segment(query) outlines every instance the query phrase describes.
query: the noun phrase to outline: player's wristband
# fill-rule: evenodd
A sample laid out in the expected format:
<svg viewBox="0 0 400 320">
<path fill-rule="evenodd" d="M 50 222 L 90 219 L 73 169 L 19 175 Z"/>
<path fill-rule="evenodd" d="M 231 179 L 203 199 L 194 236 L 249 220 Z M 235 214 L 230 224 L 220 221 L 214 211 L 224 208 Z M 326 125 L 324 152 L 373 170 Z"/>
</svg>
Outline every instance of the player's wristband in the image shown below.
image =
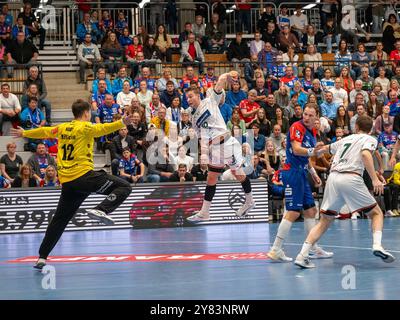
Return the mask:
<svg viewBox="0 0 400 320">
<path fill-rule="evenodd" d="M 308 168 L 310 169 L 308 170 L 311 175 L 313 176 L 317 175 L 317 173 L 315 169 L 316 168 L 310 167 L 312 168 Z"/>
<path fill-rule="evenodd" d="M 309 157 L 314 156 L 314 148 L 308 148 L 307 151 L 308 156 L 311 156 Z"/>
</svg>

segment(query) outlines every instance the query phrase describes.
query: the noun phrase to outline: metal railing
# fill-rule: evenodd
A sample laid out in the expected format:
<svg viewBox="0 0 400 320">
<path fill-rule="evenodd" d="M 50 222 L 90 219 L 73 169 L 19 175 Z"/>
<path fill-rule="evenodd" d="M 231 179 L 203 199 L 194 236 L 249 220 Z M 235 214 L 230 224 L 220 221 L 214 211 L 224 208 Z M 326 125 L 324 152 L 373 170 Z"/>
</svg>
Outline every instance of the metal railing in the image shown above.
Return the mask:
<svg viewBox="0 0 400 320">
<path fill-rule="evenodd" d="M 16 64 L 10 65 L 13 69 L 13 77 L 11 78 L 6 77 L 8 65 L 0 65 L 0 84 L 8 83 L 10 86 L 10 91 L 18 96 L 24 94 L 23 90 L 24 84 L 28 76 L 28 69 L 32 64 L 28 65 L 22 64 Z M 42 77 L 43 73 L 43 69 L 41 63 L 33 64 L 38 67 L 40 77 Z"/>
</svg>

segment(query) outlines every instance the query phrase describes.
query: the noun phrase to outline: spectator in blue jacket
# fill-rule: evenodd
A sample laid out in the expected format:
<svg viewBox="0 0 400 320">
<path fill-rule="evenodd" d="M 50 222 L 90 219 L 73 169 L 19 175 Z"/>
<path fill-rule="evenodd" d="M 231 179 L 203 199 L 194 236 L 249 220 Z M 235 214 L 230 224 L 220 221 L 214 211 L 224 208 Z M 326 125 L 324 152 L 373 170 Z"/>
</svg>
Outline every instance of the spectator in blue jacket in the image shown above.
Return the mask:
<svg viewBox="0 0 400 320">
<path fill-rule="evenodd" d="M 33 96 L 28 98 L 28 108 L 25 108 L 20 114 L 20 118 L 22 126 L 25 130 L 27 130 L 41 127 L 45 125 L 46 121 L 45 122 L 45 117 L 43 113 L 38 106 L 38 98 Z"/>
<path fill-rule="evenodd" d="M 180 99 L 180 95 L 178 91 L 178 90 L 175 89 L 175 86 L 173 81 L 169 80 L 166 84 L 166 90 L 165 90 L 160 93 L 160 101 L 168 108 L 171 106 L 172 102 L 172 101 L 175 97 L 179 97 Z"/>
<path fill-rule="evenodd" d="M 90 14 L 85 12 L 84 17 L 84 18 L 82 23 L 77 25 L 77 32 L 76 30 L 77 38 L 78 42 L 81 43 L 85 40 L 85 36 L 87 33 L 91 34 L 93 43 L 97 43 L 100 39 L 100 33 L 94 22 L 93 24 L 90 20 Z"/>
<path fill-rule="evenodd" d="M 107 91 L 111 93 L 112 91 L 112 86 L 111 82 L 106 76 L 106 72 L 104 68 L 99 68 L 97 72 L 97 78 L 93 81 L 92 88 L 92 93 L 96 93 L 98 90 L 98 84 L 100 80 L 104 80 L 106 83 L 106 85 Z"/>
<path fill-rule="evenodd" d="M 17 20 L 17 24 L 12 27 L 11 33 L 11 37 L 12 39 L 16 39 L 18 34 L 18 32 L 24 32 L 25 34 L 26 39 L 29 39 L 30 35 L 29 29 L 24 25 L 24 22 L 22 17 L 19 17 Z"/>
<path fill-rule="evenodd" d="M 266 140 L 265 136 L 259 133 L 260 129 L 260 125 L 258 123 L 254 122 L 251 127 L 253 129 L 254 139 L 254 149 L 255 153 L 262 152 L 265 150 L 265 146 Z"/>
<path fill-rule="evenodd" d="M 133 85 L 133 82 L 131 78 L 127 76 L 127 72 L 125 66 L 121 67 L 118 73 L 118 76 L 113 80 L 112 85 L 112 92 L 114 96 L 114 99 L 123 89 L 123 85 L 125 81 L 129 81 L 130 87 L 134 86 Z"/>
<path fill-rule="evenodd" d="M 119 37 L 119 41 L 122 47 L 126 48 L 124 49 L 126 50 L 129 45 L 133 44 L 133 39 L 130 35 L 129 33 L 129 29 L 128 28 L 124 28 L 121 35 Z"/>
<path fill-rule="evenodd" d="M 231 90 L 228 91 L 226 95 L 225 103 L 230 106 L 232 110 L 237 107 L 239 107 L 240 102 L 245 99 L 247 99 L 247 95 L 246 92 L 241 89 L 240 82 L 233 82 L 231 86 Z M 228 121 L 231 118 L 229 117 Z"/>
</svg>

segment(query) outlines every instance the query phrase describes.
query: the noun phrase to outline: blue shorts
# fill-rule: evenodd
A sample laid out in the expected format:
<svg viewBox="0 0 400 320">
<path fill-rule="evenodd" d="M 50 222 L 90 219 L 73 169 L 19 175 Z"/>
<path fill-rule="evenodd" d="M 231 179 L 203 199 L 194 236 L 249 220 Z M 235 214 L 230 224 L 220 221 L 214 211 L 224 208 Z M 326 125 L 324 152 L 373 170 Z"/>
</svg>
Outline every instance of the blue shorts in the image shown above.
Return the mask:
<svg viewBox="0 0 400 320">
<path fill-rule="evenodd" d="M 303 169 L 294 169 L 290 168 L 292 169 L 282 171 L 282 181 L 285 187 L 285 200 L 286 210 L 291 211 L 297 211 L 306 210 L 315 206 L 314 198 L 313 197 L 311 187 L 307 177 L 307 171 Z"/>
</svg>

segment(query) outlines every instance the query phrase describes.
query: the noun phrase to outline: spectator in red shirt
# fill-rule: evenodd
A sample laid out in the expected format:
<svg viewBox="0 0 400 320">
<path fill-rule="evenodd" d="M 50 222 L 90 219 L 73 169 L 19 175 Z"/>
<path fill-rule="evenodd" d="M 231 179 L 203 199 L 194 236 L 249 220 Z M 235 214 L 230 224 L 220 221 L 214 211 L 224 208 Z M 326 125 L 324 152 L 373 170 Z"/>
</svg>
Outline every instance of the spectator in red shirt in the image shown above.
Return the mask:
<svg viewBox="0 0 400 320">
<path fill-rule="evenodd" d="M 203 74 L 203 63 L 205 59 L 200 45 L 198 41 L 195 40 L 195 36 L 194 33 L 190 33 L 188 37 L 188 40 L 182 42 L 182 46 L 180 62 L 183 62 L 184 65 L 198 65 L 199 69 L 199 74 Z"/>
<path fill-rule="evenodd" d="M 396 49 L 392 51 L 391 51 L 390 55 L 390 59 L 392 62 L 392 68 L 394 73 L 396 66 L 400 65 L 400 39 L 396 41 L 395 45 Z"/>
<path fill-rule="evenodd" d="M 195 76 L 193 67 L 191 66 L 187 66 L 186 69 L 186 75 L 183 77 L 182 78 L 180 82 L 180 86 L 182 90 L 189 88 L 190 86 L 191 81 L 194 81 L 199 82 L 199 81 L 198 77 Z"/>
<path fill-rule="evenodd" d="M 239 0 L 235 1 L 237 17 L 236 26 L 236 30 L 238 31 L 242 31 L 247 33 L 251 33 L 252 32 L 251 27 L 251 3 L 250 5 L 251 0 Z M 242 29 L 242 25 L 244 25 L 245 29 L 245 30 Z"/>
<path fill-rule="evenodd" d="M 256 117 L 256 115 L 259 109 L 260 109 L 260 105 L 257 103 L 255 101 L 257 97 L 257 91 L 253 89 L 249 91 L 248 95 L 248 99 L 245 99 L 241 101 L 239 105 L 240 113 L 240 118 L 243 119 L 246 125 L 246 128 L 248 128 L 250 124 Z"/>
<path fill-rule="evenodd" d="M 287 66 L 285 72 L 285 76 L 281 78 L 281 82 L 282 82 L 291 89 L 295 88 L 294 87 L 295 82 L 298 81 L 298 78 L 294 76 L 293 67 L 291 66 Z"/>
</svg>

